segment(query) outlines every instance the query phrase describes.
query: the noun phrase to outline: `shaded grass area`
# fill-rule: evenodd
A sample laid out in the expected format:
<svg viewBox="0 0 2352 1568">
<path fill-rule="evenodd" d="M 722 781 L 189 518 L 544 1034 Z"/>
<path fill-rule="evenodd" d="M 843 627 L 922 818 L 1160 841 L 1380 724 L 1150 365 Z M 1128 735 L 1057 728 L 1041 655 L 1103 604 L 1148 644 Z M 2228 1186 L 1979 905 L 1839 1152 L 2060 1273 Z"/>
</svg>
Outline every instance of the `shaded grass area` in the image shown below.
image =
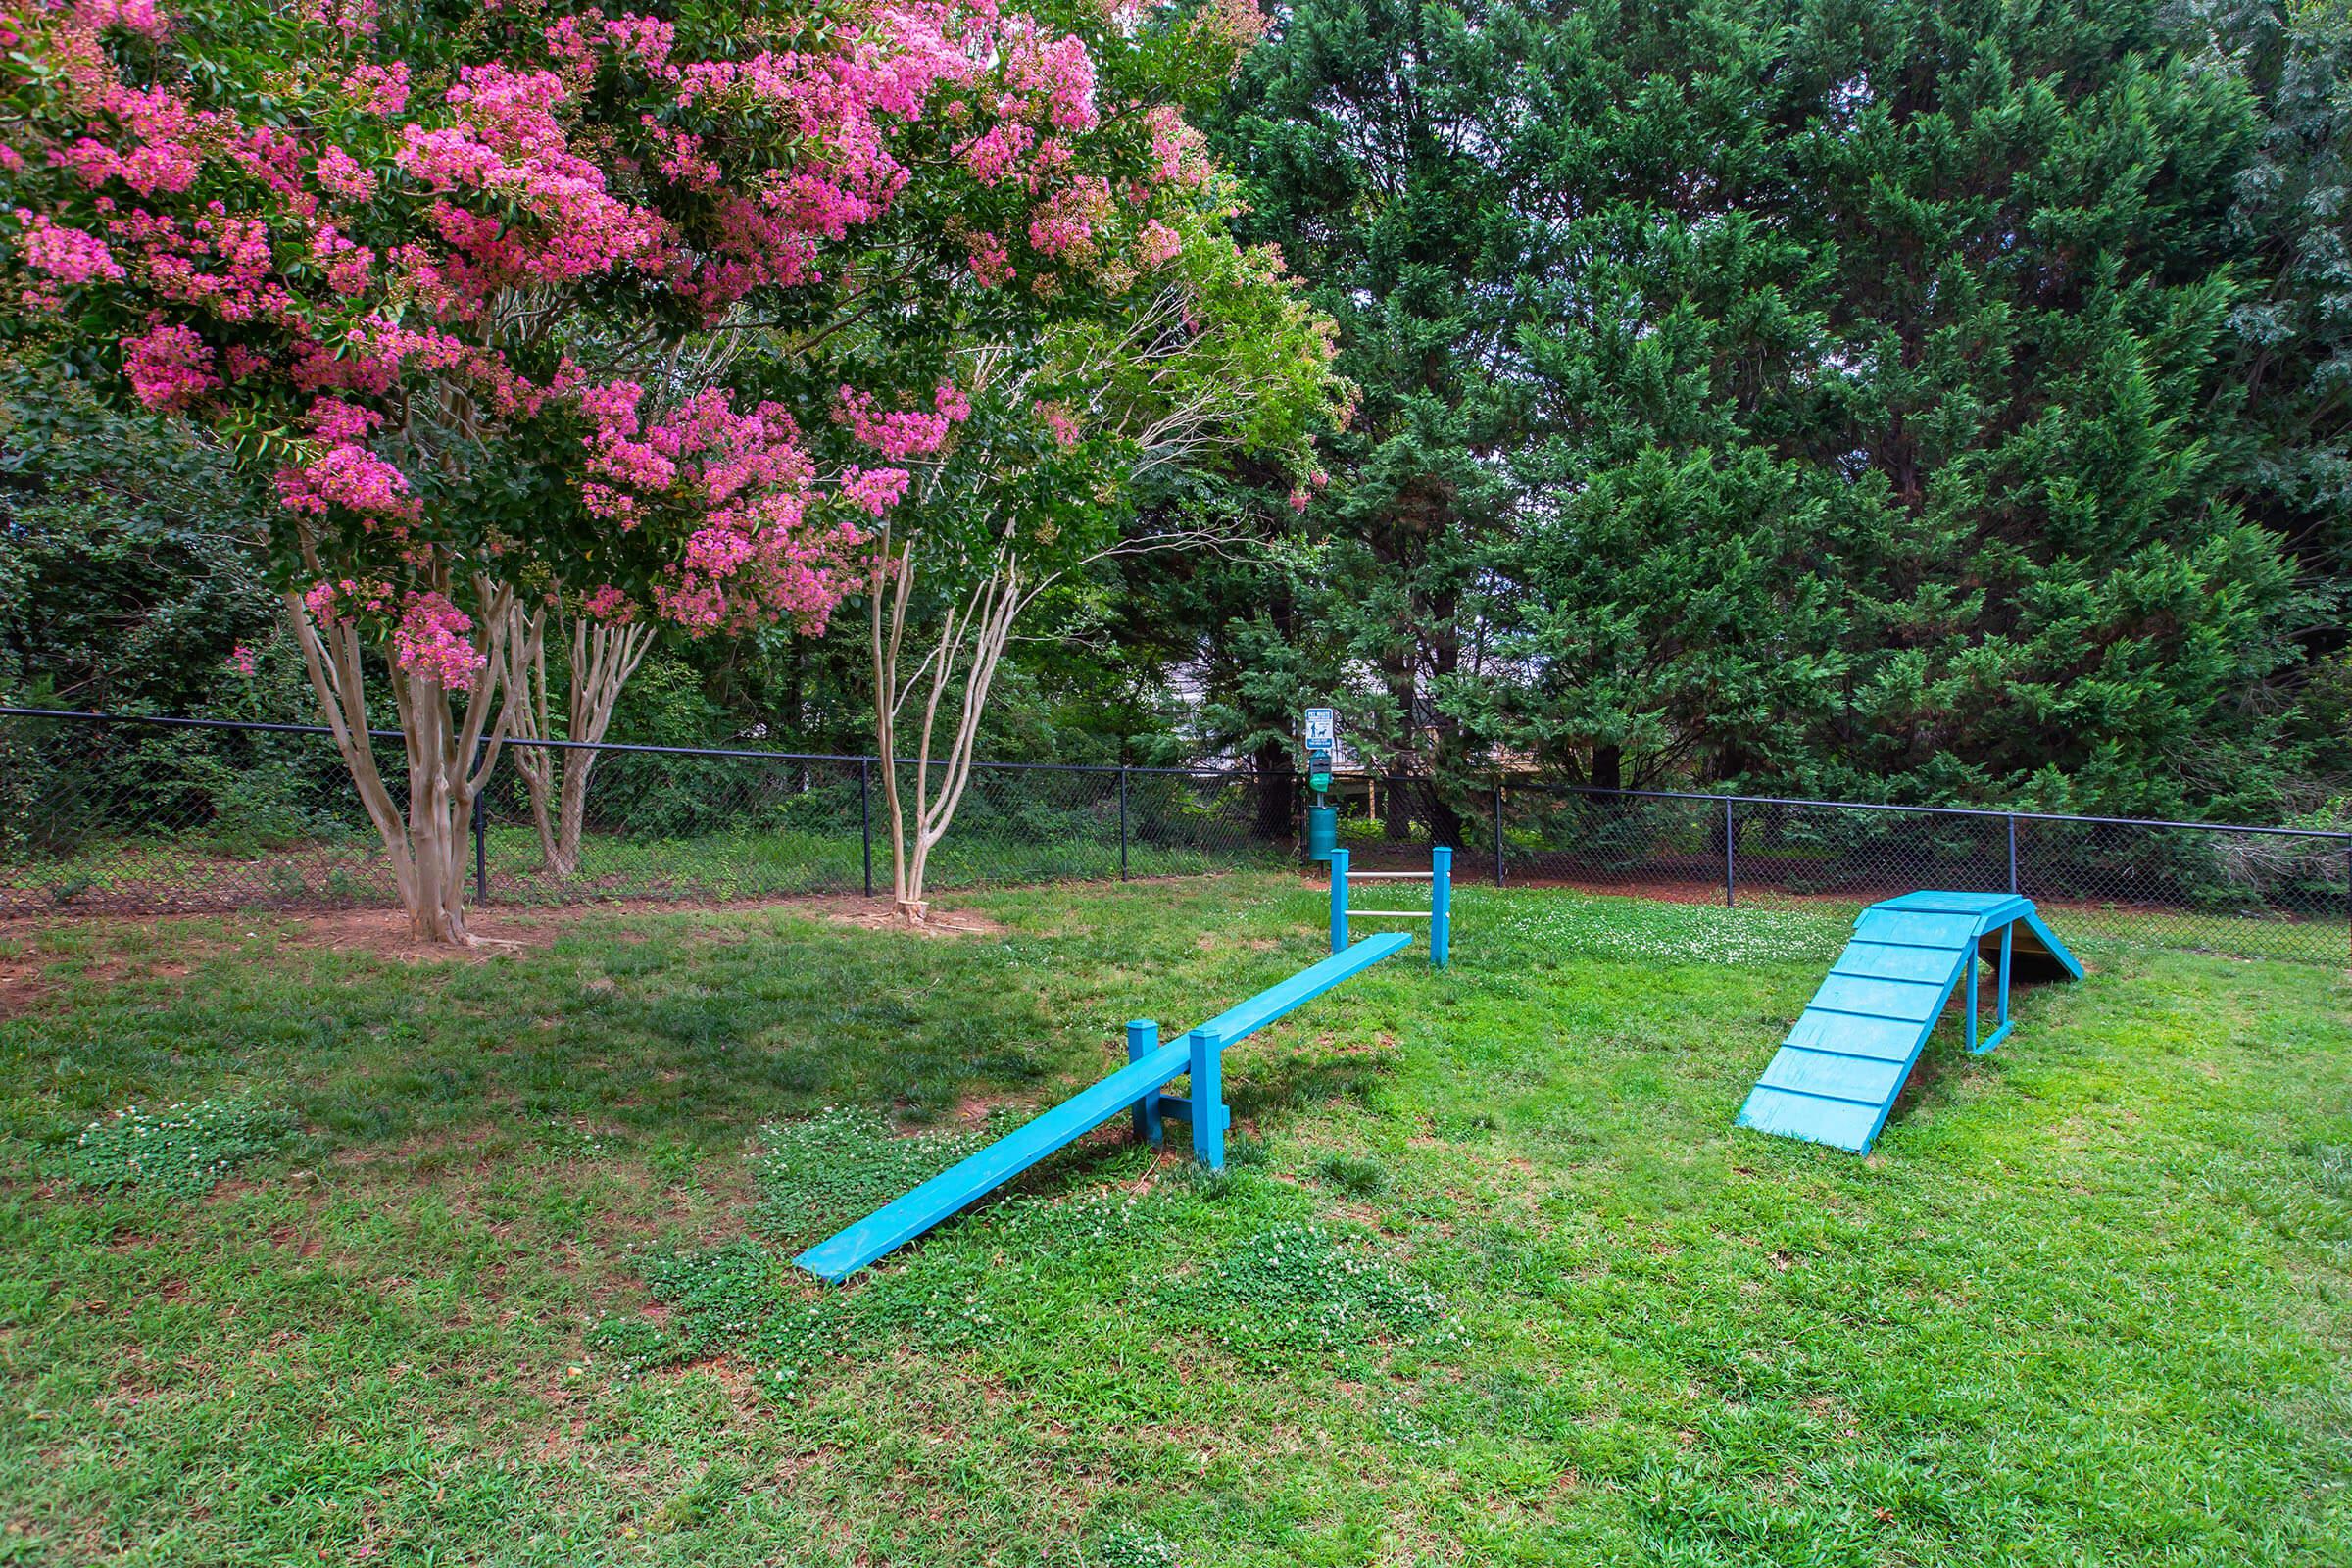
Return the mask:
<svg viewBox="0 0 2352 1568">
<path fill-rule="evenodd" d="M 1774 910 L 1767 942 L 1702 908 L 1462 889 L 1452 971 L 1393 959 L 1229 1054 L 1238 1137 L 1222 1177 L 1105 1136 L 838 1292 L 799 1279 L 780 1260 L 841 1217 L 1121 1059 L 1125 1018 L 1182 1028 L 1318 956 L 1322 899 L 1288 877 L 1247 875 L 1177 884 L 1000 894 L 967 900 L 1007 934 L 933 942 L 758 911 L 585 916 L 543 948 L 484 962 L 421 963 L 288 949 L 255 919 L 0 932 L 0 960 L 38 973 L 39 1002 L 0 1025 L 0 1562 L 1002 1563 L 2315 1563 L 2352 1552 L 2352 987 L 2314 966 L 2115 952 L 2083 987 L 2026 989 L 2012 1041 L 1970 1059 L 1947 1025 L 1870 1160 L 1734 1131 L 1731 1116 L 1843 935 L 1838 915 Z M 271 1114 L 181 1118 L 200 1166 L 229 1149 L 209 1198 L 110 1180 L 123 1161 L 75 1154 L 91 1122 L 209 1102 Z"/>
</svg>

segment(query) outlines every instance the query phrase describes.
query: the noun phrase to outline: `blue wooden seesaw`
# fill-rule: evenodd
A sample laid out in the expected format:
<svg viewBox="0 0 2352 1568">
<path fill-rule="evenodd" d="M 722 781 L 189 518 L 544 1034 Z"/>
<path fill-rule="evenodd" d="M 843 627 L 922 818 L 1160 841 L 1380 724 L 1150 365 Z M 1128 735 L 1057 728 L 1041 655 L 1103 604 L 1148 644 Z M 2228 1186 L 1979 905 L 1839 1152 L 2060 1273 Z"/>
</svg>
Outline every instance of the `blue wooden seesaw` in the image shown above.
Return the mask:
<svg viewBox="0 0 2352 1568">
<path fill-rule="evenodd" d="M 1857 916 L 1852 937 L 1748 1097 L 1737 1119 L 1740 1126 L 1867 1154 L 1956 988 L 1964 991 L 1966 1035 L 1971 1053 L 1988 1052 L 2015 1027 L 2008 1011 L 2012 969 L 2018 962 L 2039 977 L 2080 980 L 2085 971 L 2026 898 L 2019 895 L 1920 891 L 1873 905 Z M 1979 1039 L 1978 965 L 1998 954 L 1997 1026 Z"/>
<path fill-rule="evenodd" d="M 1404 934 L 1383 934 L 1348 946 L 1342 938 L 1332 956 L 1192 1029 L 1176 1042 L 1162 1045 L 1155 1021 L 1138 1020 L 1126 1025 L 1129 1064 L 850 1226 L 798 1254 L 796 1265 L 838 1284 L 1121 1112 L 1130 1110 L 1138 1136 L 1159 1144 L 1163 1118 L 1189 1120 L 1195 1158 L 1211 1169 L 1222 1169 L 1230 1113 L 1222 1096 L 1221 1051 L 1409 945 Z M 1190 1073 L 1190 1096 L 1176 1097 L 1162 1092 L 1176 1077 Z"/>
<path fill-rule="evenodd" d="M 1356 873 L 1396 880 L 1429 880 L 1433 886 L 1430 911 L 1349 909 L 1348 852 L 1332 854 L 1330 956 L 1162 1045 L 1156 1021 L 1136 1019 L 1125 1026 L 1129 1064 L 869 1215 L 797 1255 L 796 1265 L 837 1284 L 1127 1109 L 1137 1138 L 1159 1146 L 1166 1117 L 1190 1122 L 1195 1158 L 1212 1170 L 1222 1169 L 1230 1114 L 1222 1097 L 1221 1051 L 1409 945 L 1409 936 L 1390 933 L 1351 942 L 1350 920 L 1368 917 L 1430 918 L 1433 965 L 1446 966 L 1450 941 L 1450 849 L 1439 847 L 1429 873 Z M 1186 1073 L 1192 1081 L 1189 1097 L 1168 1095 L 1164 1087 Z"/>
</svg>

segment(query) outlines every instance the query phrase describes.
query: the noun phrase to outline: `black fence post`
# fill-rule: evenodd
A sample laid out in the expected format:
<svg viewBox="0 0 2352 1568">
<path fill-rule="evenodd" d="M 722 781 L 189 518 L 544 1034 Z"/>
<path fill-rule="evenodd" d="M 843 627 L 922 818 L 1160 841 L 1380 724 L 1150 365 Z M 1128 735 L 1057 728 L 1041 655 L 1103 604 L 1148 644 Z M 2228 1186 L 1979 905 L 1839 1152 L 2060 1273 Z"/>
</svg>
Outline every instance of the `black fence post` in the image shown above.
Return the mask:
<svg viewBox="0 0 2352 1568">
<path fill-rule="evenodd" d="M 870 759 L 860 759 L 860 783 L 863 882 L 865 898 L 873 898 L 873 841 L 871 796 L 871 776 L 872 762 Z"/>
<path fill-rule="evenodd" d="M 474 794 L 470 806 L 470 822 L 473 840 L 477 906 L 487 905 L 486 843 L 486 813 L 483 803 L 489 781 L 485 778 Z"/>
<path fill-rule="evenodd" d="M 2017 818 L 2013 812 L 2006 817 L 2008 868 L 2008 892 L 2013 895 L 2019 893 L 2019 872 L 2017 827 Z"/>
<path fill-rule="evenodd" d="M 1119 871 L 1121 881 L 1129 879 L 1129 846 L 1128 766 L 1122 762 L 1118 771 Z"/>
<path fill-rule="evenodd" d="M 1725 900 L 1727 908 L 1734 907 L 1736 903 L 1736 837 L 1733 801 L 1727 797 L 1724 804 L 1725 857 Z"/>
<path fill-rule="evenodd" d="M 1502 787 L 1499 780 L 1494 786 L 1492 796 L 1494 870 L 1494 882 L 1498 889 L 1504 885 L 1504 833 L 1502 816 L 1503 803 Z"/>
</svg>

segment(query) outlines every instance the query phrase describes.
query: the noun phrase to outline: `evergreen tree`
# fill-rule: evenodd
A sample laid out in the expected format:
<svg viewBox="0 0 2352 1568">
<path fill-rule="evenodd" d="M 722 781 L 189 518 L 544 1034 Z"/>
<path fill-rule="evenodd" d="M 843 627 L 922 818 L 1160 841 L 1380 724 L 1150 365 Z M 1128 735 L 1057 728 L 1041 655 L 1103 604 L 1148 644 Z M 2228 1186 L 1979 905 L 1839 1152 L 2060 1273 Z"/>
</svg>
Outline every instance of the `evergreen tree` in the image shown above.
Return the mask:
<svg viewBox="0 0 2352 1568">
<path fill-rule="evenodd" d="M 1446 9 L 1304 0 L 1249 67 L 1229 125 L 1267 234 L 1281 234 L 1347 332 L 1342 366 L 1364 386 L 1364 416 L 1319 517 L 1353 569 L 1348 606 L 1323 606 L 1392 704 L 1437 695 L 1441 769 L 1533 760 L 1560 777 L 1605 783 L 1771 782 L 1838 793 L 2171 811 L 2208 806 L 2266 815 L 2326 759 L 2289 718 L 2300 666 L 2328 635 L 2312 612 L 2334 575 L 2327 483 L 2341 465 L 2330 258 L 2340 254 L 2340 83 L 2315 34 L 2265 77 L 2230 52 L 2241 34 L 2150 0 L 2030 8 L 1984 0 L 1708 0 L 1684 10 L 1553 0 Z M 2268 292 L 2275 344 L 2257 366 L 2241 352 Z"/>
</svg>

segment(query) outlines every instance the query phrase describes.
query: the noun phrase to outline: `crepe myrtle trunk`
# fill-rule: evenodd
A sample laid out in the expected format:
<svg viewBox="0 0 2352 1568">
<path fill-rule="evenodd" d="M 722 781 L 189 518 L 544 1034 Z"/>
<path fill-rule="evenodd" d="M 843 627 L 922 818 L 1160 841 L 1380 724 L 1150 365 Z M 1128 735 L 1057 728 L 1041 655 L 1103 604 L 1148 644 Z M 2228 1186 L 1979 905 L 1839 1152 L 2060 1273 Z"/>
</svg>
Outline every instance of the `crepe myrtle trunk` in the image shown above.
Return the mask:
<svg viewBox="0 0 2352 1568">
<path fill-rule="evenodd" d="M 397 798 L 383 774 L 368 725 L 365 649 L 356 622 L 316 619 L 299 592 L 286 592 L 285 610 L 322 713 L 382 846 L 413 936 L 419 944 L 475 947 L 466 910 L 470 819 L 475 799 L 493 770 L 514 715 L 512 686 L 505 681 L 512 591 L 484 580 L 476 580 L 475 648 L 483 660 L 468 690 L 457 695 L 437 680 L 388 661 L 388 681 L 398 713 L 406 769 L 405 800 Z"/>
</svg>

